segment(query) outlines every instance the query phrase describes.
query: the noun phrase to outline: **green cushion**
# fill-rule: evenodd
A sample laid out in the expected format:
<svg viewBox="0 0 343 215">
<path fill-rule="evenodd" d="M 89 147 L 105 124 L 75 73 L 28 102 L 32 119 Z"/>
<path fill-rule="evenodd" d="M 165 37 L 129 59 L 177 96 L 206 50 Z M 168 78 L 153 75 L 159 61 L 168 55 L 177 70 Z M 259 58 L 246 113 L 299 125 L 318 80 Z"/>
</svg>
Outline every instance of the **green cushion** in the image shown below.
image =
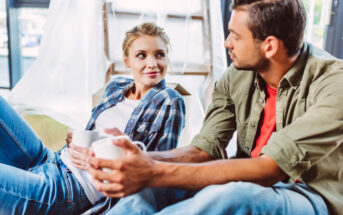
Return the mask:
<svg viewBox="0 0 343 215">
<path fill-rule="evenodd" d="M 54 151 L 58 150 L 64 146 L 66 142 L 65 140 L 68 132 L 68 127 L 47 116 L 43 115 L 23 115 L 23 117 L 40 138 L 42 141 L 46 146 Z"/>
</svg>

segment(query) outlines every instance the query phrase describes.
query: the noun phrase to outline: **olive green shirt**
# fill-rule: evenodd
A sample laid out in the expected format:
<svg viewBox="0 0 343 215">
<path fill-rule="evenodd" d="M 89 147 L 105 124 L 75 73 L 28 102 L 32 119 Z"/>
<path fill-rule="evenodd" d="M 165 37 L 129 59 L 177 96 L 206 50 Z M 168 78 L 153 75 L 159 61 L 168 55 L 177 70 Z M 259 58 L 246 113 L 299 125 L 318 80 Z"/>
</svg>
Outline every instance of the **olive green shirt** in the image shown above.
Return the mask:
<svg viewBox="0 0 343 215">
<path fill-rule="evenodd" d="M 268 154 L 289 177 L 289 184 L 298 179 L 312 188 L 324 197 L 332 213 L 337 214 L 343 214 L 343 61 L 338 60 L 322 50 L 305 43 L 296 64 L 286 73 L 279 83 L 276 104 L 276 130 L 271 136 L 267 144 L 262 150 L 261 154 Z M 206 152 L 216 159 L 227 158 L 225 149 L 235 130 L 237 130 L 238 138 L 237 157 L 249 157 L 254 145 L 266 99 L 265 88 L 265 83 L 256 72 L 244 70 L 238 70 L 231 65 L 215 86 L 212 99 L 212 103 L 209 107 L 201 131 L 193 140 L 191 145 L 195 146 Z"/>
</svg>

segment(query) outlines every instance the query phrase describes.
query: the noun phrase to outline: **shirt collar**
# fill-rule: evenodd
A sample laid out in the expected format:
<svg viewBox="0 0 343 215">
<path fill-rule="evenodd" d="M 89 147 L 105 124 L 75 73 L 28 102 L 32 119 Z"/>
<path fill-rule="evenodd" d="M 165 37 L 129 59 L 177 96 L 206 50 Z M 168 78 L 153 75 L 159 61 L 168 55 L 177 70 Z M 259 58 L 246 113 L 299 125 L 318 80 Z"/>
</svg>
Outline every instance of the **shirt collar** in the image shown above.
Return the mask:
<svg viewBox="0 0 343 215">
<path fill-rule="evenodd" d="M 292 68 L 287 72 L 281 80 L 279 85 L 281 86 L 288 82 L 289 85 L 294 88 L 297 88 L 301 80 L 302 74 L 303 76 L 304 69 L 306 65 L 306 59 L 308 58 L 309 54 L 309 45 L 306 43 L 304 43 L 303 46 L 300 51 L 301 52 L 296 62 Z"/>
<path fill-rule="evenodd" d="M 156 94 L 166 87 L 165 79 L 162 79 L 160 82 L 150 89 L 146 95 L 141 99 L 143 103 L 144 102 L 151 100 L 149 99 L 151 98 Z"/>
<path fill-rule="evenodd" d="M 306 59 L 308 58 L 309 54 L 309 45 L 306 43 L 304 43 L 303 46 L 300 51 L 301 52 L 297 61 L 293 66 L 284 76 L 281 80 L 279 86 L 283 86 L 287 83 L 289 84 L 288 85 L 294 88 L 297 88 L 301 80 L 301 77 L 303 73 L 306 63 Z M 263 79 L 256 72 L 255 79 L 255 86 L 261 91 L 265 88 L 265 83 Z"/>
<path fill-rule="evenodd" d="M 260 75 L 258 75 L 257 71 L 255 74 L 255 79 L 254 83 L 256 88 L 260 91 L 264 91 L 265 86 L 265 82 Z"/>
</svg>

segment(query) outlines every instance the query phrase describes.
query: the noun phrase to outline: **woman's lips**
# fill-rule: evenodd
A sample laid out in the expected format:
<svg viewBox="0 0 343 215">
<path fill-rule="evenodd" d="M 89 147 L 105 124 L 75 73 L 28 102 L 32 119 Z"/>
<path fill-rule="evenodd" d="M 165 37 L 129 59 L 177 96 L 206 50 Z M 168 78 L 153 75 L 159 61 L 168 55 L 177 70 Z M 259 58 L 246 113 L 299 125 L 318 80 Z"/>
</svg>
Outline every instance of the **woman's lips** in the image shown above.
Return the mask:
<svg viewBox="0 0 343 215">
<path fill-rule="evenodd" d="M 144 73 L 146 75 L 151 78 L 154 78 L 158 76 L 159 72 L 157 71 L 153 71 Z"/>
</svg>

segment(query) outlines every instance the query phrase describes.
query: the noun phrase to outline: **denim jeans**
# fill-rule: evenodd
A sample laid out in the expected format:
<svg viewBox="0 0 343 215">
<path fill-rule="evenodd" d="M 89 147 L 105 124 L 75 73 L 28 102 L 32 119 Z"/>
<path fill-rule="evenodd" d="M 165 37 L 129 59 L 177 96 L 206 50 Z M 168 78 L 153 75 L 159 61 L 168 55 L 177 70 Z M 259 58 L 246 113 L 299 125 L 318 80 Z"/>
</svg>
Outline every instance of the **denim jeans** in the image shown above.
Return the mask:
<svg viewBox="0 0 343 215">
<path fill-rule="evenodd" d="M 44 146 L 38 137 L 28 125 L 8 104 L 0 95 L 0 199 L 0 214 L 76 214 L 91 207 L 91 203 L 89 202 L 83 189 L 70 171 L 61 160 L 58 152 L 53 152 Z"/>
<path fill-rule="evenodd" d="M 313 214 L 324 215 L 329 214 L 327 207 L 322 197 L 303 184 L 287 184 L 280 182 L 271 187 L 264 187 L 253 183 L 245 182 L 231 182 L 223 185 L 211 185 L 197 192 L 193 192 L 181 190 L 176 190 L 165 188 L 147 188 L 136 194 L 121 199 L 108 213 L 108 215 L 136 214 L 143 215 L 149 215 L 153 214 L 164 215 L 222 215 L 226 214 L 235 215 L 233 214 L 242 215 L 264 214 L 291 215 L 315 215 Z"/>
</svg>

